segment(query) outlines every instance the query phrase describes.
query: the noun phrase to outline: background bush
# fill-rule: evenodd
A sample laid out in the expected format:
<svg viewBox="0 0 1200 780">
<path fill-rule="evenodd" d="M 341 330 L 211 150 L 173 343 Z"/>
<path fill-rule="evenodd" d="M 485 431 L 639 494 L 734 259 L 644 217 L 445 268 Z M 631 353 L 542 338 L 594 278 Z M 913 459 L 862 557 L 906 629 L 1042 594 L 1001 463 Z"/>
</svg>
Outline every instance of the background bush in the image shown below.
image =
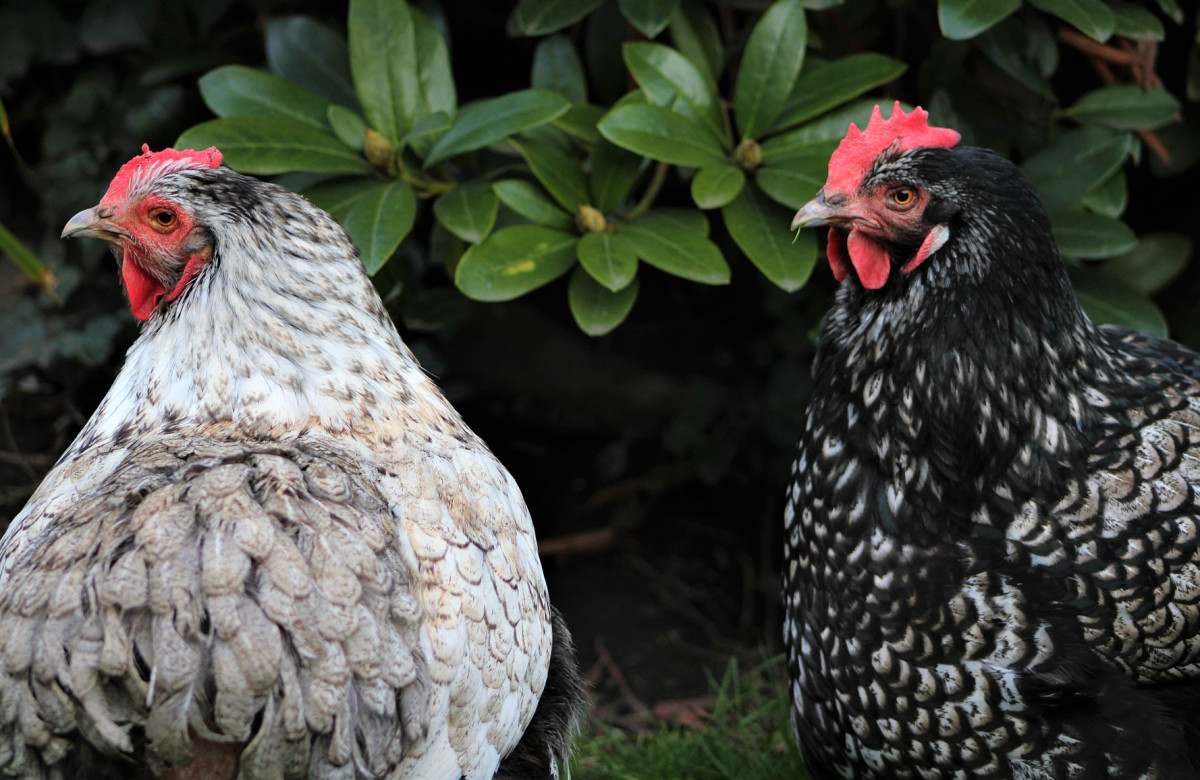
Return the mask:
<svg viewBox="0 0 1200 780">
<path fill-rule="evenodd" d="M 1200 348 L 1197 268 L 1189 263 L 1198 222 L 1191 184 L 1200 147 L 1196 121 L 1200 74 L 1195 11 L 1176 2 L 832 0 L 521 0 L 515 3 L 352 1 L 348 5 L 240 0 L 10 3 L 0 10 L 0 123 L 11 150 L 0 157 L 0 247 L 13 261 L 0 263 L 0 518 L 13 515 L 106 390 L 136 329 L 103 245 L 57 239 L 66 218 L 97 201 L 115 170 L 141 147 L 218 145 L 233 168 L 279 180 L 326 208 L 346 226 L 406 338 L 467 418 L 518 476 L 546 541 L 551 578 L 589 663 L 611 644 L 634 688 L 650 698 L 705 688 L 702 666 L 721 669 L 727 656 L 776 642 L 780 499 L 808 391 L 813 336 L 834 288 L 812 231 L 789 235 L 790 214 L 823 184 L 829 154 L 851 120 L 864 124 L 874 103 L 924 105 L 934 121 L 1017 160 L 1044 198 L 1079 296 L 1093 317 L 1175 336 Z"/>
</svg>

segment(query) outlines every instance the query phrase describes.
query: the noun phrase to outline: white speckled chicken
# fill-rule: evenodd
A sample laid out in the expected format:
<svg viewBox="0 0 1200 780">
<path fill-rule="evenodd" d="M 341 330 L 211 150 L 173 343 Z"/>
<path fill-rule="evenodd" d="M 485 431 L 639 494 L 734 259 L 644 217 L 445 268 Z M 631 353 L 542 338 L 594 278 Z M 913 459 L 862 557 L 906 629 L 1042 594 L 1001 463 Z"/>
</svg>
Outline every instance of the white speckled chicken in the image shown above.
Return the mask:
<svg viewBox="0 0 1200 780">
<path fill-rule="evenodd" d="M 1166 340 L 1092 322 L 1079 308 L 1041 204 L 1017 167 L 990 151 L 958 146 L 958 132 L 928 126 L 924 110 L 904 114 L 897 104 L 889 121 L 877 109 L 865 132 L 852 127 L 833 156 L 822 192 L 798 212 L 793 227 L 829 225 L 828 256 L 840 287 L 819 339 L 813 392 L 786 513 L 785 625 L 797 735 L 814 778 L 1182 779 L 1200 777 L 1200 356 Z"/>
<path fill-rule="evenodd" d="M 568 634 L 550 605 L 528 512 L 513 478 L 458 416 L 406 349 L 366 276 L 351 241 L 330 217 L 294 193 L 223 168 L 217 150 L 148 152 L 123 166 L 98 206 L 74 216 L 62 235 L 105 238 L 114 250 L 135 316 L 147 322 L 114 385 L 84 429 L 9 528 L 0 547 L 0 773 L 15 777 L 330 778 L 546 778 L 558 775 L 583 697 Z"/>
</svg>

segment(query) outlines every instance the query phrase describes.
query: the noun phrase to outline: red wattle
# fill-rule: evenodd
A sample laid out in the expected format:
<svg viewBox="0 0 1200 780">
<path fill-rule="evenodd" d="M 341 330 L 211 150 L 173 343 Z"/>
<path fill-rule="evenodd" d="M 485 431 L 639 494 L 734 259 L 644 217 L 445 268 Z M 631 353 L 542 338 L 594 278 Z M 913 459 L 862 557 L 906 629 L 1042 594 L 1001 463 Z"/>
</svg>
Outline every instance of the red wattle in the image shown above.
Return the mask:
<svg viewBox="0 0 1200 780">
<path fill-rule="evenodd" d="M 147 274 L 132 260 L 127 252 L 121 266 L 121 273 L 130 302 L 133 315 L 138 319 L 144 321 L 150 317 L 165 291 L 163 286 Z"/>
<path fill-rule="evenodd" d="M 849 265 L 846 257 L 845 238 L 839 230 L 831 228 L 828 233 L 827 246 L 827 256 L 835 279 L 839 282 L 843 281 L 849 276 Z"/>
<path fill-rule="evenodd" d="M 856 270 L 861 284 L 868 289 L 880 289 L 887 281 L 890 269 L 890 260 L 884 247 L 855 228 L 850 231 L 846 244 L 847 251 Z"/>
</svg>

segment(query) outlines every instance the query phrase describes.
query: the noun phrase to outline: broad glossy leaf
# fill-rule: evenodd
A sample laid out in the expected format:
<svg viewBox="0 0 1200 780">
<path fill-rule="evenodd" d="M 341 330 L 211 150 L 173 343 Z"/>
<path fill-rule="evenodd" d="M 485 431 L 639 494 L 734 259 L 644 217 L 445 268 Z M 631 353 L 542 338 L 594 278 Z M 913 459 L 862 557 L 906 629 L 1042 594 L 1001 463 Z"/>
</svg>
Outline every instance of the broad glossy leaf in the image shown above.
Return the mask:
<svg viewBox="0 0 1200 780">
<path fill-rule="evenodd" d="M 516 213 L 536 223 L 565 231 L 574 229 L 574 217 L 563 210 L 548 197 L 533 183 L 518 179 L 512 179 L 494 182 L 491 187 L 501 202 Z"/>
<path fill-rule="evenodd" d="M 593 145 L 590 166 L 589 182 L 593 205 L 605 212 L 615 209 L 625 200 L 636 181 L 643 167 L 644 158 L 620 148 L 601 138 Z"/>
<path fill-rule="evenodd" d="M 576 268 L 572 273 L 568 287 L 568 298 L 569 306 L 577 324 L 584 333 L 591 336 L 602 336 L 612 331 L 627 317 L 636 301 L 639 286 L 636 280 L 616 293 L 606 289 L 595 281 L 581 268 Z"/>
<path fill-rule="evenodd" d="M 637 270 L 637 258 L 634 246 L 616 232 L 585 233 L 576 246 L 576 254 L 582 266 L 592 278 L 614 293 L 626 287 L 634 280 Z"/>
<path fill-rule="evenodd" d="M 667 273 L 700 283 L 719 285 L 728 283 L 730 279 L 729 267 L 717 246 L 707 239 L 667 218 L 652 213 L 620 228 L 620 235 L 628 240 L 641 260 Z"/>
<path fill-rule="evenodd" d="M 696 209 L 684 208 L 664 208 L 654 210 L 653 215 L 655 221 L 668 223 L 678 230 L 700 237 L 708 237 L 710 232 L 710 226 L 707 218 L 704 213 Z"/>
<path fill-rule="evenodd" d="M 354 111 L 339 104 L 330 103 L 327 108 L 326 116 L 328 123 L 337 138 L 349 147 L 360 152 L 364 149 L 365 142 L 366 126 L 364 119 Z"/>
<path fill-rule="evenodd" d="M 745 176 L 742 170 L 728 163 L 720 163 L 700 168 L 691 181 L 691 195 L 697 206 L 703 209 L 712 209 L 724 206 L 737 197 L 742 190 L 745 183 Z"/>
<path fill-rule="evenodd" d="M 1164 288 L 1185 269 L 1192 255 L 1192 241 L 1188 236 L 1180 233 L 1154 233 L 1142 236 L 1133 250 L 1113 258 L 1101 265 L 1104 272 L 1122 281 L 1129 287 L 1145 295 L 1155 294 Z"/>
<path fill-rule="evenodd" d="M 587 87 L 581 58 L 570 40 L 560 34 L 542 40 L 535 49 L 532 70 L 532 87 L 555 91 L 574 104 L 587 103 Z"/>
<path fill-rule="evenodd" d="M 1148 9 L 1126 2 L 1111 6 L 1116 21 L 1115 33 L 1120 36 L 1134 40 L 1149 41 L 1161 41 L 1165 39 L 1165 30 L 1160 20 Z"/>
<path fill-rule="evenodd" d="M 1050 36 L 1044 25 L 1037 16 L 1015 17 L 977 37 L 974 41 L 975 46 L 999 69 L 1020 84 L 1049 103 L 1058 103 L 1057 98 L 1048 78 L 1057 60 L 1057 40 Z"/>
<path fill-rule="evenodd" d="M 546 35 L 554 33 L 579 21 L 603 4 L 604 0 L 519 0 L 508 23 L 518 34 L 529 37 Z"/>
<path fill-rule="evenodd" d="M 482 148 L 519 132 L 545 124 L 564 114 L 571 106 L 560 94 L 540 89 L 528 89 L 473 103 L 463 109 L 450 128 L 430 150 L 426 163 L 433 164 L 456 155 Z"/>
<path fill-rule="evenodd" d="M 703 122 L 718 139 L 728 139 L 719 99 L 713 85 L 690 61 L 677 51 L 661 44 L 641 42 L 626 44 L 623 48 L 623 56 L 631 74 L 651 103 Z"/>
<path fill-rule="evenodd" d="M 670 18 L 669 31 L 671 39 L 677 49 L 704 73 L 707 79 L 713 83 L 717 82 L 724 70 L 724 53 L 720 33 L 707 8 L 700 0 L 682 0 Z"/>
<path fill-rule="evenodd" d="M 820 160 L 815 160 L 812 166 L 763 167 L 756 172 L 755 180 L 759 188 L 773 200 L 791 209 L 798 209 L 814 197 L 825 184 L 825 166 Z"/>
<path fill-rule="evenodd" d="M 200 92 L 207 106 L 219 117 L 249 116 L 283 118 L 324 132 L 330 129 L 326 119 L 329 102 L 325 98 L 269 73 L 239 65 L 227 65 L 205 74 L 199 81 Z"/>
<path fill-rule="evenodd" d="M 495 223 L 498 210 L 499 202 L 489 183 L 482 181 L 474 181 L 456 187 L 452 190 L 438 197 L 433 206 L 435 217 L 450 232 L 469 243 L 478 243 L 490 233 Z"/>
<path fill-rule="evenodd" d="M 514 141 L 514 144 L 521 153 L 533 174 L 559 204 L 573 215 L 577 208 L 588 203 L 589 197 L 586 179 L 580 166 L 570 155 L 556 147 L 545 144 Z"/>
<path fill-rule="evenodd" d="M 431 143 L 433 139 L 448 130 L 453 120 L 448 114 L 439 111 L 424 117 L 416 121 L 410 130 L 402 140 L 405 143 L 420 145 L 422 140 L 426 143 Z"/>
<path fill-rule="evenodd" d="M 789 293 L 803 287 L 811 275 L 817 256 L 815 231 L 803 231 L 794 239 L 788 228 L 792 217 L 791 212 L 759 195 L 753 186 L 745 186 L 738 197 L 721 210 L 729 234 L 755 266 L 775 285 Z"/>
<path fill-rule="evenodd" d="M 604 115 L 605 110 L 599 106 L 583 103 L 573 105 L 563 114 L 552 121 L 551 125 L 574 137 L 589 143 L 596 143 L 602 139 L 596 125 Z"/>
<path fill-rule="evenodd" d="M 1063 134 L 1058 140 L 1026 160 L 1021 167 L 1030 184 L 1036 189 L 1048 210 L 1057 210 L 1074 203 L 1120 168 L 1132 148 L 1132 139 L 1130 135 L 1099 128 L 1085 128 Z"/>
<path fill-rule="evenodd" d="M 202 123 L 185 131 L 176 142 L 176 148 L 204 148 L 215 145 L 222 151 L 225 163 L 236 170 L 253 174 L 268 175 L 294 171 L 308 171 L 318 173 L 370 173 L 370 166 L 362 156 L 329 134 L 285 120 L 259 117 L 230 117 Z"/>
<path fill-rule="evenodd" d="M 267 24 L 265 48 L 269 68 L 274 74 L 323 96 L 333 102 L 356 109 L 358 105 L 350 70 L 348 50 L 345 38 L 314 19 L 306 16 L 284 16 L 271 19 Z"/>
<path fill-rule="evenodd" d="M 1184 15 L 1182 9 L 1179 4 L 1178 0 L 1157 0 L 1157 5 L 1162 12 L 1176 24 L 1182 24 L 1184 20 Z"/>
<path fill-rule="evenodd" d="M 672 15 L 680 5 L 680 0 L 618 0 L 619 7 L 624 17 L 648 39 L 653 39 L 666 28 Z"/>
<path fill-rule="evenodd" d="M 1115 28 L 1116 20 L 1111 8 L 1101 0 L 1029 0 L 1030 4 L 1067 22 L 1095 40 L 1103 42 L 1111 36 Z"/>
<path fill-rule="evenodd" d="M 966 40 L 974 37 L 994 26 L 1019 9 L 1021 5 L 1021 0 L 938 0 L 938 15 L 939 25 L 944 36 L 952 40 Z"/>
<path fill-rule="evenodd" d="M 1161 312 L 1149 298 L 1127 286 L 1119 280 L 1101 271 L 1090 268 L 1069 266 L 1068 271 L 1075 293 L 1086 312 L 1096 323 L 1117 325 L 1162 336 L 1167 336 L 1167 323 Z"/>
<path fill-rule="evenodd" d="M 416 199 L 411 187 L 406 182 L 392 181 L 387 182 L 362 177 L 321 183 L 306 190 L 304 195 L 339 221 L 358 247 L 368 274 L 375 274 L 395 252 L 401 241 L 411 230 L 416 215 Z"/>
<path fill-rule="evenodd" d="M 1131 229 L 1122 222 L 1114 218 L 1074 208 L 1050 214 L 1053 233 L 1061 254 L 1066 257 L 1087 258 L 1107 258 L 1130 251 L 1136 246 L 1137 238 Z"/>
<path fill-rule="evenodd" d="M 406 134 L 417 117 L 420 98 L 417 51 L 413 18 L 408 6 L 403 0 L 350 0 L 348 31 L 350 64 L 356 90 L 369 125 L 396 146 Z"/>
<path fill-rule="evenodd" d="M 738 74 L 733 106 L 741 138 L 757 138 L 769 132 L 786 103 L 802 67 L 807 39 L 807 27 L 804 8 L 800 0 L 777 0 L 757 22 L 747 42 Z"/>
<path fill-rule="evenodd" d="M 1156 129 L 1173 120 L 1180 111 L 1180 103 L 1169 93 L 1160 89 L 1145 91 L 1134 85 L 1116 85 L 1096 89 L 1086 94 L 1071 107 L 1061 110 L 1060 114 L 1084 123 L 1100 125 L 1117 129 Z"/>
<path fill-rule="evenodd" d="M 567 272 L 576 262 L 574 247 L 578 239 L 575 235 L 538 225 L 521 225 L 502 229 L 495 232 L 482 242 L 471 247 L 458 262 L 455 274 L 455 285 L 468 297 L 482 301 L 507 301 L 520 296 L 549 282 Z"/>
<path fill-rule="evenodd" d="M 415 8 L 410 8 L 413 25 L 413 33 L 416 47 L 420 101 L 419 117 L 439 112 L 453 116 L 457 109 L 457 95 L 446 42 L 437 26 L 427 15 Z"/>
<path fill-rule="evenodd" d="M 825 113 L 853 99 L 878 86 L 892 81 L 905 72 L 907 66 L 902 62 L 878 53 L 864 53 L 852 55 L 818 65 L 803 73 L 797 81 L 791 96 L 775 124 L 775 128 L 788 128 Z"/>
<path fill-rule="evenodd" d="M 820 143 L 832 144 L 827 148 L 833 150 L 846 134 L 850 123 L 854 123 L 860 128 L 864 128 L 867 124 L 877 100 L 866 98 L 855 100 L 846 105 L 829 112 L 798 127 L 771 137 L 760 145 L 764 161 L 771 155 L 787 155 L 803 146 L 811 148 Z M 902 107 L 910 108 L 902 103 Z"/>
<path fill-rule="evenodd" d="M 654 159 L 681 166 L 698 167 L 724 161 L 726 158 L 719 139 L 704 124 L 658 106 L 637 104 L 621 106 L 610 111 L 598 125 L 601 135 L 618 146 Z"/>
<path fill-rule="evenodd" d="M 1128 203 L 1128 192 L 1126 180 L 1123 169 L 1118 171 L 1084 195 L 1081 202 L 1084 207 L 1091 211 L 1116 218 L 1122 217 Z"/>
</svg>

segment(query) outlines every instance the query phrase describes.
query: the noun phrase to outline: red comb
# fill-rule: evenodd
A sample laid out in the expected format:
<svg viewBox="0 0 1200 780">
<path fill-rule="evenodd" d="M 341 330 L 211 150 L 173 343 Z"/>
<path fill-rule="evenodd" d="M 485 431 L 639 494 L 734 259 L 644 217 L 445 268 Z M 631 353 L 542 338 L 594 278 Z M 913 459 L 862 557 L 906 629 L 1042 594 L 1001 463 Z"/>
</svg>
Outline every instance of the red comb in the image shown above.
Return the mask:
<svg viewBox="0 0 1200 780">
<path fill-rule="evenodd" d="M 121 167 L 111 183 L 101 203 L 109 202 L 122 198 L 132 189 L 167 174 L 189 169 L 216 168 L 220 166 L 223 158 L 222 153 L 213 146 L 201 151 L 165 149 L 158 152 L 151 152 L 147 143 L 142 145 L 142 154 L 133 158 Z"/>
<path fill-rule="evenodd" d="M 897 101 L 894 105 L 891 119 L 882 119 L 880 107 L 876 105 L 865 131 L 860 131 L 854 123 L 850 124 L 847 133 L 831 157 L 829 165 L 829 174 L 824 190 L 831 191 L 855 192 L 874 162 L 884 150 L 893 149 L 897 153 L 920 147 L 953 147 L 961 140 L 960 134 L 956 130 L 927 126 L 928 112 L 918 107 L 906 115 Z"/>
</svg>

